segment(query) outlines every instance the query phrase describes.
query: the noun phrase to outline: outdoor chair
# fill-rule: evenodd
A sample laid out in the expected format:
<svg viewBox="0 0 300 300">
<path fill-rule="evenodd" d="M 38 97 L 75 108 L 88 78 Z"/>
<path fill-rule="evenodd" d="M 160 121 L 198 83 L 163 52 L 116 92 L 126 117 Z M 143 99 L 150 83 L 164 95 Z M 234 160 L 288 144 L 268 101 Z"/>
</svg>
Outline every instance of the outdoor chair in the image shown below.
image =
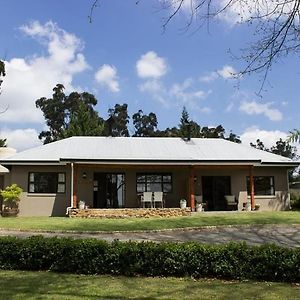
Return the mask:
<svg viewBox="0 0 300 300">
<path fill-rule="evenodd" d="M 227 210 L 237 210 L 238 208 L 238 201 L 237 203 L 236 199 L 234 195 L 225 195 L 225 198 L 227 206 Z"/>
<path fill-rule="evenodd" d="M 152 192 L 143 192 L 143 194 L 141 196 L 141 205 L 143 208 L 147 207 L 147 204 L 151 204 L 149 205 L 151 209 L 153 207 L 152 202 Z"/>
<path fill-rule="evenodd" d="M 163 192 L 154 192 L 153 195 L 154 193 L 153 202 L 155 208 L 156 206 L 156 204 L 159 203 L 161 208 L 165 207 L 164 206 L 163 199 Z"/>
</svg>

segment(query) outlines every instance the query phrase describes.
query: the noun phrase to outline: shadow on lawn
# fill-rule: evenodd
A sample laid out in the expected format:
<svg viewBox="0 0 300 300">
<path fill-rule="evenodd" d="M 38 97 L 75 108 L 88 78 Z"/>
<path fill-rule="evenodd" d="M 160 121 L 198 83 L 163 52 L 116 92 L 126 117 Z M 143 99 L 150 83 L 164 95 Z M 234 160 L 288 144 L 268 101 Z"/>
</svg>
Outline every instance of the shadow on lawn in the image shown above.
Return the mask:
<svg viewBox="0 0 300 300">
<path fill-rule="evenodd" d="M 183 278 L 154 278 L 132 277 L 94 276 L 85 276 L 70 274 L 61 274 L 46 272 L 30 272 L 8 271 L 0 271 L 0 279 L 1 283 L 0 296 L 1 299 L 97 299 L 147 299 L 151 300 L 158 299 L 253 299 L 283 299 L 287 297 L 290 299 L 296 299 L 299 294 L 299 288 L 288 284 L 274 283 L 266 283 L 226 281 L 211 279 L 195 281 L 191 279 Z"/>
</svg>

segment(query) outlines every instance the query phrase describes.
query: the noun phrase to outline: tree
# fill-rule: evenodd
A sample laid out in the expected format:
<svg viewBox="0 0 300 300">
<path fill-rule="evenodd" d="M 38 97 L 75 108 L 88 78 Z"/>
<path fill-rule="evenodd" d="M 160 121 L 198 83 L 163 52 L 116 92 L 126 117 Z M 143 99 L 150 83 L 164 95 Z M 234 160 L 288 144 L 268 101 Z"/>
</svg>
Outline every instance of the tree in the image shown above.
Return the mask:
<svg viewBox="0 0 300 300">
<path fill-rule="evenodd" d="M 200 132 L 201 128 L 199 124 L 196 122 L 190 119 L 189 114 L 185 106 L 184 105 L 182 112 L 180 120 L 179 128 L 179 132 L 178 132 L 180 137 L 185 138 L 189 137 L 192 138 L 197 138 L 201 137 Z"/>
<path fill-rule="evenodd" d="M 225 138 L 226 140 L 231 141 L 237 143 L 241 143 L 240 136 L 237 135 L 232 132 L 230 132 L 229 136 Z"/>
<path fill-rule="evenodd" d="M 296 158 L 297 154 L 296 155 L 297 151 L 296 147 L 291 146 L 287 141 L 284 141 L 280 138 L 277 142 L 276 140 L 276 144 L 269 149 L 265 147 L 264 143 L 259 139 L 256 140 L 256 144 L 252 143 L 250 143 L 251 147 L 253 147 L 257 149 L 265 151 L 293 159 Z"/>
<path fill-rule="evenodd" d="M 1 87 L 3 80 L 1 79 L 2 75 L 4 77 L 6 75 L 5 70 L 5 66 L 4 62 L 0 60 L 0 90 L 1 92 Z"/>
<path fill-rule="evenodd" d="M 62 133 L 64 138 L 75 136 L 99 136 L 103 134 L 104 130 L 104 125 L 103 121 L 99 118 L 98 113 L 88 107 L 82 102 L 78 105 L 78 110 L 72 112 L 69 123 L 66 129 Z"/>
<path fill-rule="evenodd" d="M 7 147 L 7 139 L 0 139 L 0 147 Z"/>
<path fill-rule="evenodd" d="M 151 137 L 156 136 L 157 124 L 158 124 L 156 115 L 152 112 L 148 115 L 144 114 L 142 110 L 140 110 L 132 116 L 133 123 L 135 130 L 134 134 L 132 135 L 135 137 Z"/>
<path fill-rule="evenodd" d="M 297 150 L 296 147 L 291 146 L 287 141 L 283 141 L 280 137 L 279 141 L 276 142 L 276 145 L 271 147 L 270 152 L 286 157 L 293 159 L 297 156 L 296 154 Z"/>
<path fill-rule="evenodd" d="M 64 92 L 64 86 L 61 84 L 57 84 L 53 89 L 54 92 L 51 98 L 48 99 L 44 97 L 37 100 L 36 103 L 36 107 L 42 110 L 48 129 L 47 131 L 42 131 L 39 135 L 39 139 L 43 140 L 45 144 L 70 136 L 71 132 L 83 132 L 84 128 L 88 128 L 86 124 L 80 129 L 80 125 L 75 125 L 75 119 L 83 121 L 88 115 L 89 119 L 84 121 L 86 123 L 91 122 L 92 124 L 101 126 L 103 121 L 94 110 L 94 107 L 97 103 L 96 98 L 91 94 L 85 92 L 81 93 L 74 92 L 67 96 Z M 100 128 L 94 128 L 95 132 L 100 132 Z M 85 135 L 89 135 L 92 133 L 85 131 Z M 94 119 L 98 119 L 96 123 Z"/>
<path fill-rule="evenodd" d="M 287 139 L 287 142 L 299 142 L 300 144 L 300 131 L 299 129 L 295 129 L 289 132 L 290 134 Z"/>
<path fill-rule="evenodd" d="M 199 27 L 210 22 L 214 19 L 218 20 L 222 16 L 236 14 L 239 18 L 238 25 L 247 24 L 254 27 L 254 42 L 243 50 L 240 58 L 244 60 L 247 65 L 241 70 L 240 75 L 259 71 L 264 71 L 262 87 L 269 71 L 273 63 L 290 54 L 295 54 L 299 53 L 300 47 L 300 35 L 299 37 L 300 25 L 299 21 L 300 13 L 300 0 L 294 0 L 226 0 L 222 1 L 216 0 L 164 0 L 160 2 L 163 8 L 167 10 L 168 16 L 163 24 L 164 29 L 171 22 L 180 11 L 189 9 L 189 18 L 187 22 L 187 28 L 196 22 Z"/>
<path fill-rule="evenodd" d="M 126 104 L 120 105 L 122 104 L 116 104 L 114 108 L 110 108 L 108 111 L 109 116 L 113 118 L 114 122 L 112 128 L 112 133 L 111 131 L 112 136 L 122 136 L 127 137 L 129 136 L 128 125 L 130 117 L 129 118 L 128 111 L 128 105 Z"/>
<path fill-rule="evenodd" d="M 269 152 L 270 151 L 269 149 L 265 147 L 264 143 L 259 139 L 257 139 L 255 144 L 251 142 L 250 141 L 250 146 L 257 149 L 267 151 Z"/>
</svg>

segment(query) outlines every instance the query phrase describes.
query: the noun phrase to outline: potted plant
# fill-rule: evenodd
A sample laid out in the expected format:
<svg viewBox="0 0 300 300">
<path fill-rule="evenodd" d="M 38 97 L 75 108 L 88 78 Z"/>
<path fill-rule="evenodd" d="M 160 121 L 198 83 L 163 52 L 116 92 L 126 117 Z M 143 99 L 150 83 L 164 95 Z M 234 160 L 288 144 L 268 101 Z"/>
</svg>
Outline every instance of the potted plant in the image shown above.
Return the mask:
<svg viewBox="0 0 300 300">
<path fill-rule="evenodd" d="M 181 199 L 180 202 L 180 207 L 181 209 L 185 209 L 187 204 L 187 201 L 185 199 Z"/>
<path fill-rule="evenodd" d="M 0 195 L 3 197 L 3 204 L 2 215 L 3 217 L 12 216 L 16 216 L 19 212 L 18 204 L 20 200 L 20 196 L 23 191 L 17 184 L 13 184 L 9 186 L 8 186 L 3 190 L 0 191 Z"/>
</svg>

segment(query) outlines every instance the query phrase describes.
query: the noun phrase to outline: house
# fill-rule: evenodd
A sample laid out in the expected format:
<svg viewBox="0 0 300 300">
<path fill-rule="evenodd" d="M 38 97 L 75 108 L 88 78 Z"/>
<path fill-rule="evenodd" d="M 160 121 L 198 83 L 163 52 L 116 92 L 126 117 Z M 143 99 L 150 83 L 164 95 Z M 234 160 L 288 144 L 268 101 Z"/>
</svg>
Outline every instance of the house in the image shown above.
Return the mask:
<svg viewBox="0 0 300 300">
<path fill-rule="evenodd" d="M 1 159 L 0 163 L 11 171 L 5 178 L 5 185 L 16 183 L 23 188 L 20 204 L 20 216 L 54 216 L 65 215 L 67 207 L 77 207 L 80 200 L 84 201 L 87 206 L 97 208 L 140 208 L 140 195 L 145 191 L 160 191 L 164 193 L 166 207 L 179 207 L 180 198 L 187 199 L 189 207 L 193 210 L 198 195 L 205 202 L 207 210 L 227 210 L 227 204 L 224 195 L 234 195 L 238 202 L 238 209 L 242 210 L 246 203 L 251 203 L 252 208 L 259 204 L 261 210 L 289 210 L 288 170 L 300 164 L 287 158 L 221 139 L 206 139 L 194 138 L 190 139 L 172 138 L 106 137 L 73 137 L 37 147 L 18 153 L 8 158 Z"/>
</svg>

